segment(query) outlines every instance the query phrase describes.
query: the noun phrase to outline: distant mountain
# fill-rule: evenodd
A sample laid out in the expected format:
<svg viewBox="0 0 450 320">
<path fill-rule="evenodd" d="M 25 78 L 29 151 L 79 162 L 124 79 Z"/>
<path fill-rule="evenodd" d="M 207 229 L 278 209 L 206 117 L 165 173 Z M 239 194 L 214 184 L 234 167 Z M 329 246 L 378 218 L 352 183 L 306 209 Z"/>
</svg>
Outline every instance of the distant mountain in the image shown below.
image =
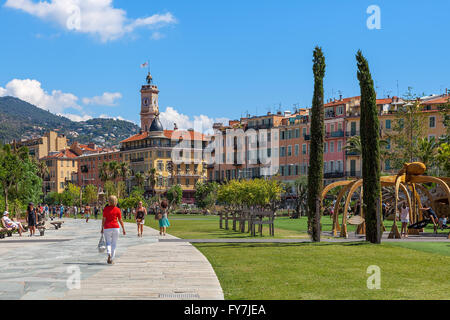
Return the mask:
<svg viewBox="0 0 450 320">
<path fill-rule="evenodd" d="M 110 119 L 93 119 L 81 122 L 75 122 L 65 117 L 59 116 L 14 97 L 0 97 L 0 141 L 8 143 L 13 140 L 28 139 L 42 135 L 49 130 L 53 130 L 65 135 L 73 142 L 85 143 L 90 142 L 105 146 L 116 146 L 121 141 L 139 132 L 140 128 L 133 123 L 127 121 Z"/>
</svg>

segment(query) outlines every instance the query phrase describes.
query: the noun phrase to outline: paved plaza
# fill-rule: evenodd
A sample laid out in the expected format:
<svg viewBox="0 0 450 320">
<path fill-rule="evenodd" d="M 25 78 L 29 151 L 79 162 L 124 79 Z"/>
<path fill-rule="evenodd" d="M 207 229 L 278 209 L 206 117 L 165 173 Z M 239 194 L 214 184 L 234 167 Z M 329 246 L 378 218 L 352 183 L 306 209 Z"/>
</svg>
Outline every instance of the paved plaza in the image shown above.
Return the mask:
<svg viewBox="0 0 450 320">
<path fill-rule="evenodd" d="M 190 243 L 182 242 L 160 242 L 159 231 L 144 226 L 144 238 L 137 238 L 136 224 L 126 224 L 127 235 L 119 238 L 115 264 L 110 266 L 106 262 L 106 253 L 98 253 L 97 246 L 100 236 L 101 220 L 90 220 L 88 224 L 81 220 L 67 219 L 60 230 L 47 230 L 44 237 L 15 236 L 0 240 L 0 299 L 81 300 L 122 299 L 182 299 L 219 300 L 224 298 L 220 284 L 214 271 L 207 259 Z M 80 288 L 76 289 L 73 281 L 78 273 L 81 277 Z M 168 235 L 164 239 L 177 239 Z"/>
</svg>

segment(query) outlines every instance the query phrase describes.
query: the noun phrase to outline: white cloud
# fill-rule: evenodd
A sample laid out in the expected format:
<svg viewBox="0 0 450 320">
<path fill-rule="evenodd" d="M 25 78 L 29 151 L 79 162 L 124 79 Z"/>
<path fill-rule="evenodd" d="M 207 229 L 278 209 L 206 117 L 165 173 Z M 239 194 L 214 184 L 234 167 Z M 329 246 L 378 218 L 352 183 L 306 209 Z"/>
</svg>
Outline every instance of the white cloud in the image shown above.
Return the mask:
<svg viewBox="0 0 450 320">
<path fill-rule="evenodd" d="M 147 27 L 157 29 L 167 25 L 177 23 L 176 19 L 171 13 L 161 14 L 155 14 L 144 18 L 132 19 L 128 18 L 125 10 L 113 7 L 113 0 L 52 0 L 35 2 L 31 0 L 7 0 L 4 6 L 22 11 L 46 21 L 54 22 L 64 29 L 71 31 L 95 35 L 100 37 L 101 41 L 105 42 L 118 39 L 140 27 Z"/>
<path fill-rule="evenodd" d="M 69 114 L 59 114 L 57 115 L 63 116 L 73 121 L 78 122 L 86 121 L 92 119 L 93 119 L 93 117 L 85 114 L 86 115 L 79 116 L 81 115 Z"/>
<path fill-rule="evenodd" d="M 150 38 L 152 40 L 159 40 L 165 37 L 165 35 L 157 31 L 153 32 Z"/>
<path fill-rule="evenodd" d="M 102 96 L 97 96 L 90 98 L 83 98 L 82 100 L 84 104 L 89 105 L 89 104 L 94 105 L 109 106 L 113 106 L 117 105 L 117 104 L 116 100 L 122 98 L 122 94 L 118 92 L 114 93 L 105 92 Z"/>
<path fill-rule="evenodd" d="M 78 110 L 82 110 L 78 103 L 78 97 L 70 93 L 65 93 L 59 90 L 53 90 L 50 94 L 42 88 L 40 81 L 29 79 L 14 79 L 6 84 L 5 88 L 0 87 L 0 96 L 11 96 L 16 97 L 22 100 L 54 113 L 61 113 L 64 109 L 71 108 Z"/>
<path fill-rule="evenodd" d="M 175 122 L 179 130 L 186 130 L 192 128 L 196 131 L 200 132 L 209 133 L 213 133 L 213 124 L 217 122 L 226 123 L 230 119 L 222 118 L 211 118 L 205 115 L 194 116 L 192 120 L 188 115 L 179 113 L 178 111 L 171 107 L 167 107 L 165 111 L 160 113 L 160 119 L 165 129 L 172 130 Z"/>
</svg>

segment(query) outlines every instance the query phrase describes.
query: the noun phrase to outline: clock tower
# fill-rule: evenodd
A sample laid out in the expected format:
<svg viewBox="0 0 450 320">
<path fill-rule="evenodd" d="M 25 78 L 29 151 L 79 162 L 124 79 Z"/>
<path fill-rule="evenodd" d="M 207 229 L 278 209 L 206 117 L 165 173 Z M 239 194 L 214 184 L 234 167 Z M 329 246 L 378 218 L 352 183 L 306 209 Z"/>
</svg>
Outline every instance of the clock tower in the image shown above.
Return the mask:
<svg viewBox="0 0 450 320">
<path fill-rule="evenodd" d="M 159 91 L 157 86 L 153 82 L 151 74 L 149 72 L 146 80 L 147 84 L 142 86 L 141 91 L 141 114 L 140 112 L 141 120 L 141 129 L 144 131 L 149 131 L 154 118 L 159 114 L 158 97 Z"/>
</svg>

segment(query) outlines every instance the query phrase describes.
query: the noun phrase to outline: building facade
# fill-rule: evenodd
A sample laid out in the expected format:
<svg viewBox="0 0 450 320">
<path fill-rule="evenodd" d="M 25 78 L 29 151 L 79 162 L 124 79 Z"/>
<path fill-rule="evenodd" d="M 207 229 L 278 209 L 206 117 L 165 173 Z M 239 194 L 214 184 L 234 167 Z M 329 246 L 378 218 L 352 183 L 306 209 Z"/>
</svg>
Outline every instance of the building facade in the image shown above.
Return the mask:
<svg viewBox="0 0 450 320">
<path fill-rule="evenodd" d="M 159 118 L 158 97 L 159 91 L 156 85 L 148 81 L 147 85 L 142 86 L 141 93 L 141 132 L 121 142 L 120 148 L 121 160 L 128 163 L 131 173 L 129 182 L 133 188 L 137 183 L 135 174 L 139 173 L 146 178 L 143 184 L 147 193 L 164 195 L 171 186 L 179 184 L 183 190 L 183 203 L 194 203 L 195 184 L 199 181 L 204 181 L 207 177 L 206 165 L 203 159 L 203 152 L 207 146 L 208 140 L 204 134 L 189 130 L 183 131 L 177 129 L 175 124 L 174 130 L 164 130 Z"/>
<path fill-rule="evenodd" d="M 252 129 L 258 132 L 269 129 L 272 140 L 277 140 L 276 147 L 266 150 L 273 156 L 278 157 L 278 169 L 273 176 L 277 179 L 287 182 L 291 182 L 308 173 L 310 144 L 310 120 L 309 109 L 301 109 L 293 114 L 286 112 L 275 120 L 267 120 L 267 116 L 247 118 L 232 121 L 226 126 L 219 124 L 215 124 L 216 133 L 212 139 L 221 143 L 215 143 L 214 156 L 216 162 L 208 165 L 208 180 L 221 182 L 233 179 L 247 179 L 265 177 L 259 173 L 263 164 L 251 164 L 249 154 L 251 147 L 247 141 L 240 147 L 226 136 L 227 130 L 241 130 L 245 131 Z M 360 136 L 360 97 L 341 98 L 330 100 L 324 104 L 325 127 L 324 156 L 324 179 L 326 184 L 342 179 L 362 177 L 361 156 L 357 151 L 346 150 L 350 138 Z M 441 109 L 442 105 L 449 103 L 450 95 L 446 95 L 425 97 L 419 100 L 424 122 L 425 137 L 437 139 L 447 133 Z M 392 150 L 389 134 L 393 130 L 395 122 L 399 121 L 398 110 L 405 106 L 406 102 L 402 99 L 397 97 L 389 97 L 385 99 L 377 99 L 377 105 L 380 124 L 380 137 L 388 142 L 387 151 Z M 382 164 L 382 172 L 392 172 L 392 166 L 389 160 L 384 160 Z M 234 161 L 238 152 L 248 155 L 242 158 L 244 162 Z M 229 148 L 234 151 L 235 156 L 228 160 Z"/>
<path fill-rule="evenodd" d="M 64 149 L 68 147 L 68 141 L 66 135 L 60 135 L 56 132 L 52 131 L 49 131 L 41 137 L 35 139 L 18 141 L 12 142 L 15 143 L 17 148 L 23 147 L 27 147 L 29 150 L 29 154 L 37 160 L 39 160 L 47 156 L 51 153 L 59 151 Z"/>
</svg>

